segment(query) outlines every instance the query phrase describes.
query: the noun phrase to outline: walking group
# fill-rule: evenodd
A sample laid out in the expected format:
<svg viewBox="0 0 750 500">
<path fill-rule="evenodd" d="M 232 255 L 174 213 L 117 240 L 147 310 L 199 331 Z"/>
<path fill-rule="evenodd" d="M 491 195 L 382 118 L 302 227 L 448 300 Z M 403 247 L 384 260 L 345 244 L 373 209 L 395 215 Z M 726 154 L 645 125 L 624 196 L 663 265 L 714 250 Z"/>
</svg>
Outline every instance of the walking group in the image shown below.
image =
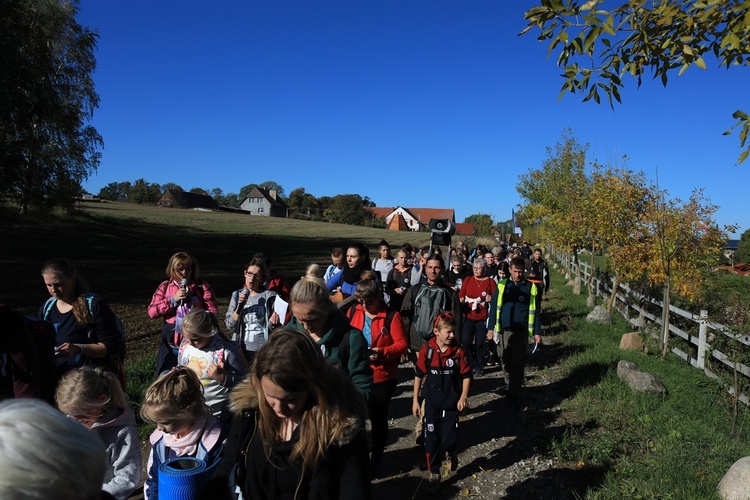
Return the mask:
<svg viewBox="0 0 750 500">
<path fill-rule="evenodd" d="M 467 410 L 474 379 L 484 376 L 485 367 L 501 364 L 506 377 L 498 388 L 513 406 L 523 406 L 522 387 L 527 356 L 541 347 L 541 303 L 549 288 L 549 272 L 540 250 L 524 246 L 467 249 L 461 242 L 444 257 L 439 247 L 415 249 L 406 243 L 392 256 L 390 246 L 383 240 L 374 259 L 360 242 L 332 249 L 330 266 L 311 264 L 291 288 L 273 267 L 270 256 L 255 253 L 237 275 L 239 288 L 229 294 L 229 306 L 221 322 L 216 293 L 201 274 L 196 259 L 183 251 L 173 255 L 147 309 L 150 318 L 163 318 L 153 382 L 145 392 L 139 410 L 140 417 L 156 427 L 150 437 L 151 450 L 144 469 L 135 417 L 125 397 L 125 341 L 123 324 L 102 298 L 91 292 L 73 264 L 61 257 L 46 262 L 40 271 L 50 296 L 32 319 L 1 306 L 0 409 L 0 498 L 127 498 L 142 484 L 147 499 L 174 498 L 174 489 L 187 487 L 169 472 L 187 459 L 201 465 L 187 489 L 189 498 L 283 498 L 336 499 L 371 498 L 371 480 L 379 475 L 388 443 L 390 408 L 399 380 L 399 364 L 413 364 L 412 412 L 416 419 L 415 442 L 424 449 L 425 489 L 432 494 L 440 490 L 441 468 L 458 469 L 459 415 Z"/>
</svg>

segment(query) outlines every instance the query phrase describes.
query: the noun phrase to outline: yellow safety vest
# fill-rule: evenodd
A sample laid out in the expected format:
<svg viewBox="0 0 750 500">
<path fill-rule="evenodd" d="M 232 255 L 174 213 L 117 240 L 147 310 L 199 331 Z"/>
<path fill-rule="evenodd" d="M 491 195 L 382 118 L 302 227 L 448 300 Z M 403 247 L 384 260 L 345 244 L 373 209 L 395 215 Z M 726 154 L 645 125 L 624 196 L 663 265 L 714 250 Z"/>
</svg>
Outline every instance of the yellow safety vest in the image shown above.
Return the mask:
<svg viewBox="0 0 750 500">
<path fill-rule="evenodd" d="M 531 286 L 530 290 L 531 296 L 531 300 L 529 305 L 528 326 L 528 333 L 531 338 L 534 334 L 534 332 L 536 309 L 537 285 L 530 282 Z M 505 278 L 498 283 L 498 293 L 496 307 L 496 313 L 495 332 L 502 332 L 502 327 L 500 319 L 502 303 L 504 291 L 508 278 Z"/>
</svg>

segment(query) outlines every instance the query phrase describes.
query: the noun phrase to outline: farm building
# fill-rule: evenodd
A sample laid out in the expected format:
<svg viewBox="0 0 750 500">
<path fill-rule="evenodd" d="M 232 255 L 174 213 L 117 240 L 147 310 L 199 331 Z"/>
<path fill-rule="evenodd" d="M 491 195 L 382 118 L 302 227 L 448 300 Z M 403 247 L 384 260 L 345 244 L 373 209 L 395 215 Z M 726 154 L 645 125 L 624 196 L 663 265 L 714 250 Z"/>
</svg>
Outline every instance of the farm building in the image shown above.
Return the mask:
<svg viewBox="0 0 750 500">
<path fill-rule="evenodd" d="M 195 193 L 180 191 L 175 191 L 167 189 L 161 196 L 157 202 L 157 206 L 177 208 L 193 209 L 197 208 L 201 209 L 218 210 L 219 206 L 217 202 L 210 196 L 206 194 Z"/>
<path fill-rule="evenodd" d="M 241 209 L 253 215 L 279 217 L 287 217 L 288 211 L 288 207 L 284 201 L 277 196 L 277 190 L 268 190 L 258 187 L 254 187 L 248 194 L 240 204 Z"/>
<path fill-rule="evenodd" d="M 439 219 L 447 219 L 451 221 L 455 224 L 455 213 L 453 209 L 419 208 L 407 208 L 399 206 L 400 207 L 367 207 L 374 217 L 385 219 L 387 229 L 391 230 L 406 231 L 418 231 L 427 228 L 430 219 L 434 218 Z"/>
</svg>

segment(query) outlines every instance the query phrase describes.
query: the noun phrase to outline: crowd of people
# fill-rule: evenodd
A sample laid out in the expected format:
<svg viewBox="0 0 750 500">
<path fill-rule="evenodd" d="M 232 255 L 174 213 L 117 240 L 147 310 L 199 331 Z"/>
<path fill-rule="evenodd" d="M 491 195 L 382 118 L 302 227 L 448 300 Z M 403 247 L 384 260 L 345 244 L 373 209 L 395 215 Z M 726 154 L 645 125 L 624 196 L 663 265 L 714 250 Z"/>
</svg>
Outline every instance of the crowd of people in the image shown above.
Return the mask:
<svg viewBox="0 0 750 500">
<path fill-rule="evenodd" d="M 541 346 L 541 303 L 549 288 L 549 272 L 540 249 L 532 250 L 529 245 L 467 248 L 460 242 L 444 257 L 439 246 L 415 249 L 406 243 L 393 254 L 390 245 L 382 240 L 372 261 L 367 246 L 357 242 L 332 249 L 330 266 L 311 264 L 292 288 L 273 268 L 269 256 L 256 253 L 243 269 L 243 287 L 232 292 L 222 325 L 215 291 L 201 275 L 196 259 L 185 251 L 173 254 L 147 309 L 149 317 L 163 320 L 153 382 L 144 394 L 139 416 L 156 427 L 150 438 L 152 450 L 143 469 L 135 417 L 125 400 L 124 331 L 121 322 L 101 297 L 88 291 L 85 281 L 72 263 L 59 257 L 46 262 L 40 271 L 50 296 L 40 307 L 37 318 L 23 318 L 0 305 L 0 319 L 14 331 L 4 339 L 0 399 L 15 400 L 0 404 L 0 449 L 22 446 L 8 436 L 19 428 L 15 414 L 36 415 L 50 430 L 80 424 L 97 443 L 81 447 L 93 456 L 81 460 L 101 459 L 106 466 L 91 473 L 87 480 L 99 482 L 93 493 L 73 498 L 127 498 L 143 483 L 146 499 L 158 499 L 160 488 L 171 488 L 170 469 L 188 458 L 201 463 L 201 479 L 192 485 L 194 495 L 215 498 L 370 498 L 370 479 L 378 475 L 388 441 L 389 415 L 400 363 L 413 362 L 415 442 L 424 447 L 427 490 L 439 490 L 443 462 L 456 471 L 459 414 L 467 409 L 473 379 L 483 376 L 485 367 L 501 363 L 507 377 L 499 388 L 513 405 L 522 405 L 522 384 L 526 357 Z M 15 468 L 0 469 L 0 495 L 20 491 L 33 486 Z M 34 439 L 55 444 L 54 452 L 65 453 L 69 441 L 47 438 L 44 431 Z M 64 469 L 39 472 L 52 475 Z"/>
</svg>

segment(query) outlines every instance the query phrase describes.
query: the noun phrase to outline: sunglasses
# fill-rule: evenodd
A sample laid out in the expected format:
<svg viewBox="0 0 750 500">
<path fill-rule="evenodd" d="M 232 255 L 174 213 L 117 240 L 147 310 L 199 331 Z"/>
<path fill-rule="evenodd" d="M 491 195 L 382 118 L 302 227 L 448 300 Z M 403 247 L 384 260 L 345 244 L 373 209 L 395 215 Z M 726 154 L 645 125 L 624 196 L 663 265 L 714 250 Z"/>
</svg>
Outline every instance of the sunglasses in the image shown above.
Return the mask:
<svg viewBox="0 0 750 500">
<path fill-rule="evenodd" d="M 438 329 L 438 322 L 441 320 L 451 320 L 451 321 L 455 319 L 455 314 L 452 312 L 440 312 L 436 317 L 434 321 L 433 327 Z"/>
</svg>

